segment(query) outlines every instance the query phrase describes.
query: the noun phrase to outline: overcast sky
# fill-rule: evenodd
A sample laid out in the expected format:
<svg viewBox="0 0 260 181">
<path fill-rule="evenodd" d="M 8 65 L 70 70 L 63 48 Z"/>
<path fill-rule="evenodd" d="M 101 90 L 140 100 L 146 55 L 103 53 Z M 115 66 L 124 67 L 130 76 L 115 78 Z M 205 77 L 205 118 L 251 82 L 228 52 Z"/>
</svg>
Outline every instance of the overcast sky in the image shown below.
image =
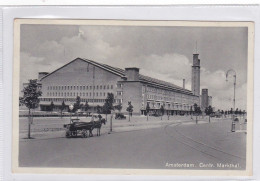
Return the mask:
<svg viewBox="0 0 260 181">
<path fill-rule="evenodd" d="M 186 88 L 191 90 L 191 73 L 192 57 L 196 50 L 196 40 L 197 42 L 197 51 L 201 60 L 201 88 L 209 88 L 209 95 L 213 96 L 213 106 L 222 109 L 232 108 L 233 84 L 233 80 L 231 75 L 228 82 L 226 82 L 225 74 L 228 69 L 234 69 L 237 74 L 237 80 L 236 107 L 246 109 L 247 66 L 247 28 L 219 28 L 213 27 L 209 28 L 203 27 L 148 27 L 118 26 L 91 26 L 57 25 L 22 25 L 21 28 L 21 84 L 28 81 L 28 79 L 37 78 L 39 71 L 43 71 L 50 72 L 69 62 L 78 57 L 86 58 L 113 66 L 122 68 L 135 66 L 140 68 L 140 73 L 156 78 L 171 82 L 182 87 L 182 79 L 186 79 Z"/>
</svg>

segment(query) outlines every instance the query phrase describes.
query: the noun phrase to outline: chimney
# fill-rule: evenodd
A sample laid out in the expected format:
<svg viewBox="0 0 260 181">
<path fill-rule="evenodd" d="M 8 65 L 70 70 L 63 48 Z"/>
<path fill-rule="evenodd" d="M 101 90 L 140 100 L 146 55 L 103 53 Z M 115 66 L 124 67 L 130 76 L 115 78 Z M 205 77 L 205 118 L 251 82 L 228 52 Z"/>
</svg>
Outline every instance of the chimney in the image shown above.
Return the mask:
<svg viewBox="0 0 260 181">
<path fill-rule="evenodd" d="M 183 89 L 185 89 L 185 79 L 183 79 Z"/>
<path fill-rule="evenodd" d="M 129 68 L 125 68 L 125 70 L 127 81 L 139 81 L 139 68 L 133 67 Z"/>
<path fill-rule="evenodd" d="M 46 72 L 39 72 L 38 75 L 38 80 L 40 80 L 40 79 L 50 73 Z"/>
</svg>

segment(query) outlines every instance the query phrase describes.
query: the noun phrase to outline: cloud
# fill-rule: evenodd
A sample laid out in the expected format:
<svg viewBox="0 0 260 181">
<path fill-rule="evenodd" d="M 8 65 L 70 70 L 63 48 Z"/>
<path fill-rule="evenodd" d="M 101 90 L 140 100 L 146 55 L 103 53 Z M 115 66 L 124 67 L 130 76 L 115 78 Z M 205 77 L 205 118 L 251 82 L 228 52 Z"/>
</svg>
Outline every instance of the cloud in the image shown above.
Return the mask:
<svg viewBox="0 0 260 181">
<path fill-rule="evenodd" d="M 38 72 L 48 72 L 53 71 L 53 69 L 57 68 L 63 65 L 56 62 L 54 62 L 51 64 L 46 64 L 45 59 L 44 57 L 36 57 L 29 54 L 25 52 L 21 52 L 20 55 L 21 64 L 19 65 L 21 66 L 20 71 L 20 90 L 24 89 L 23 88 L 23 83 L 27 83 L 29 79 L 37 79 L 38 77 Z"/>
</svg>

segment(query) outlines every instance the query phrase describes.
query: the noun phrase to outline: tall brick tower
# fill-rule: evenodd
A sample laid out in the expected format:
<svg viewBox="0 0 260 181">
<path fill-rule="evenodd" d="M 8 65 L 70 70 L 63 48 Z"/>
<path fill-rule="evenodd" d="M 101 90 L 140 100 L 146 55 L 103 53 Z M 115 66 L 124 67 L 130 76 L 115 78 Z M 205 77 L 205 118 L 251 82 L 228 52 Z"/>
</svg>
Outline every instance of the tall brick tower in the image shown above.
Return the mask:
<svg viewBox="0 0 260 181">
<path fill-rule="evenodd" d="M 192 79 L 191 88 L 194 95 L 200 96 L 200 59 L 198 59 L 199 54 L 193 54 L 193 58 L 192 73 Z"/>
</svg>

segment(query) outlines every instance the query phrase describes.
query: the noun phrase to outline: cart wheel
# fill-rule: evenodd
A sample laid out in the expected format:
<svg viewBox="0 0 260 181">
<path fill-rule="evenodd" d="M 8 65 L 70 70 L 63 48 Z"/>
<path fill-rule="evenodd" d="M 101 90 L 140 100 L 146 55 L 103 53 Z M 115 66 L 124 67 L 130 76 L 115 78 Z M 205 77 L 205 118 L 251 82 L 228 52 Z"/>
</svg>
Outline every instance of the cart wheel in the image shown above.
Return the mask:
<svg viewBox="0 0 260 181">
<path fill-rule="evenodd" d="M 83 129 L 82 132 L 82 138 L 87 138 L 87 130 Z"/>
<path fill-rule="evenodd" d="M 66 131 L 65 136 L 68 138 L 70 138 L 71 135 L 70 131 Z"/>
<path fill-rule="evenodd" d="M 72 131 L 71 134 L 71 136 L 76 137 L 77 135 L 77 131 Z"/>
</svg>

